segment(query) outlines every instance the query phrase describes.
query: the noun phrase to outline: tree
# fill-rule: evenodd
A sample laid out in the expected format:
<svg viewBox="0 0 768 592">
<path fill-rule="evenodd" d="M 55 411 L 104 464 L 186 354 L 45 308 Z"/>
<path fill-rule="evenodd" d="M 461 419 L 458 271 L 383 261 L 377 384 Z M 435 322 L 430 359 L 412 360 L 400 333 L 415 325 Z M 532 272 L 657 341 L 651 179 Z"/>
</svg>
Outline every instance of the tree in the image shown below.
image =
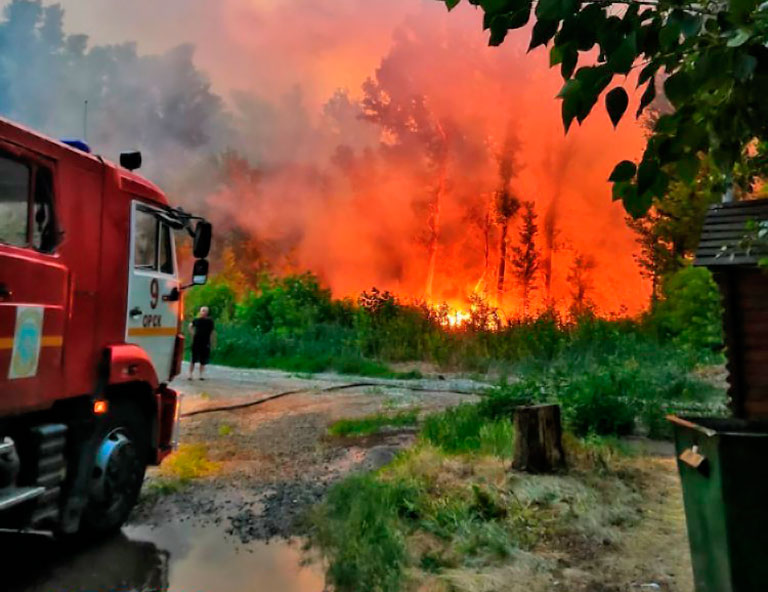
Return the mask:
<svg viewBox="0 0 768 592">
<path fill-rule="evenodd" d="M 567 279 L 571 287 L 572 304 L 571 308 L 571 312 L 574 317 L 578 317 L 590 312 L 594 307 L 589 295 L 593 287 L 592 273 L 596 266 L 594 258 L 588 255 L 581 253 L 577 253 L 570 270 Z"/>
<path fill-rule="evenodd" d="M 654 199 L 652 207 L 644 217 L 637 219 L 628 218 L 628 224 L 638 235 L 637 241 L 641 248 L 640 254 L 636 256 L 642 274 L 652 280 L 652 298 L 654 302 L 661 297 L 661 290 L 664 278 L 680 270 L 690 262 L 698 245 L 702 226 L 709 206 L 717 201 L 719 196 L 711 187 L 711 177 L 707 172 L 707 168 L 704 164 L 692 186 L 676 180 L 671 183 L 663 199 Z"/>
<path fill-rule="evenodd" d="M 519 144 L 510 126 L 503 146 L 498 156 L 499 186 L 495 195 L 494 205 L 496 221 L 500 229 L 497 287 L 497 304 L 500 308 L 503 304 L 505 288 L 509 223 L 519 210 L 520 206 L 520 201 L 512 191 L 511 182 L 517 163 L 516 154 L 519 149 Z"/>
<path fill-rule="evenodd" d="M 628 109 L 629 97 L 623 86 L 625 77 L 637 69 L 637 84 L 644 87 L 637 114 L 641 114 L 656 97 L 658 84 L 675 110 L 658 118 L 639 164 L 626 160 L 618 164 L 611 175 L 614 200 L 621 200 L 629 214 L 636 218 L 648 212 L 655 199 L 663 199 L 671 178 L 690 184 L 695 179 L 704 155 L 709 158 L 724 188 L 732 180 L 745 186 L 768 167 L 768 102 L 764 101 L 768 88 L 768 4 L 753 0 L 718 2 L 694 0 L 538 0 L 466 0 L 485 10 L 484 27 L 490 31 L 490 45 L 501 45 L 510 30 L 522 28 L 534 18 L 529 49 L 551 44 L 550 65 L 559 65 L 564 84 L 558 98 L 562 99 L 562 118 L 566 132 L 575 118 L 581 124 L 617 76 L 621 82 L 605 94 L 605 109 L 616 126 Z M 440 0 L 453 10 L 462 0 Z M 585 63 L 578 67 L 581 56 Z"/>
<path fill-rule="evenodd" d="M 67 35 L 63 30 L 64 11 L 59 3 L 44 7 L 41 0 L 12 0 L 4 6 L 0 20 L 0 114 L 55 136 L 79 136 L 87 131 L 87 139 L 103 154 L 117 154 L 128 146 L 139 148 L 152 155 L 142 170 L 143 174 L 164 182 L 191 162 L 221 148 L 227 142 L 232 131 L 227 125 L 223 99 L 212 91 L 206 75 L 194 65 L 194 46 L 182 45 L 158 55 L 139 55 L 135 44 L 89 46 L 85 35 Z M 84 130 L 84 103 L 87 99 L 89 111 L 87 130 Z"/>
<path fill-rule="evenodd" d="M 528 317 L 529 313 L 531 293 L 536 289 L 535 281 L 540 265 L 540 254 L 537 248 L 536 243 L 538 228 L 536 221 L 537 216 L 532 202 L 525 202 L 523 206 L 522 223 L 519 235 L 519 245 L 513 248 L 510 258 L 511 271 L 519 285 L 522 298 L 522 311 L 524 317 Z"/>
<path fill-rule="evenodd" d="M 573 146 L 567 144 L 559 150 L 548 152 L 546 158 L 546 167 L 551 173 L 551 180 L 553 191 L 544 216 L 543 225 L 544 251 L 542 265 L 542 271 L 544 287 L 544 303 L 546 309 L 552 309 L 554 305 L 554 300 L 552 296 L 552 281 L 554 273 L 554 261 L 555 253 L 563 246 L 560 237 L 560 230 L 557 225 L 561 199 L 569 178 L 569 168 L 574 152 Z"/>
<path fill-rule="evenodd" d="M 425 282 L 425 299 L 431 300 L 440 236 L 440 213 L 442 200 L 447 188 L 447 171 L 450 143 L 447 125 L 430 109 L 428 98 L 408 88 L 399 88 L 389 84 L 385 69 L 380 68 L 375 79 L 369 79 L 363 84 L 362 114 L 363 118 L 379 125 L 389 136 L 391 143 L 390 148 L 403 154 L 410 151 L 415 155 L 414 161 L 425 159 L 429 181 L 423 206 L 426 213 L 426 229 L 424 235 L 428 256 L 427 272 Z"/>
</svg>

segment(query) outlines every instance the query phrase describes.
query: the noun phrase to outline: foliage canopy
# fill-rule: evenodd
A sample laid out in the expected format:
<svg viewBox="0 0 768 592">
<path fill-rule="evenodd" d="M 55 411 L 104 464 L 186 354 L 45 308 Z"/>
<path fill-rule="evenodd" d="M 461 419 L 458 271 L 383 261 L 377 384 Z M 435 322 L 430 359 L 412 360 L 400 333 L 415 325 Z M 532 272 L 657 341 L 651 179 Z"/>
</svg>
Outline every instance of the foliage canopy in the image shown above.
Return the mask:
<svg viewBox="0 0 768 592">
<path fill-rule="evenodd" d="M 754 174 L 762 169 L 768 134 L 768 104 L 764 99 L 768 91 L 768 3 L 755 0 L 733 0 L 726 2 L 691 0 L 518 0 L 466 0 L 484 10 L 484 28 L 490 31 L 490 45 L 500 45 L 510 30 L 522 28 L 533 20 L 529 50 L 550 43 L 550 66 L 559 66 L 564 82 L 561 92 L 563 124 L 567 130 L 575 118 L 580 124 L 588 116 L 605 90 L 605 106 L 614 126 L 623 118 L 630 101 L 623 85 L 633 69 L 638 69 L 637 85 L 644 87 L 637 114 L 641 114 L 657 96 L 657 82 L 663 81 L 663 91 L 674 110 L 657 119 L 639 165 L 627 160 L 618 164 L 611 175 L 614 200 L 621 200 L 628 212 L 636 218 L 648 212 L 654 198 L 662 198 L 671 179 L 693 182 L 704 154 L 722 174 L 722 180 L 749 184 Z M 440 0 L 453 10 L 462 0 Z"/>
</svg>

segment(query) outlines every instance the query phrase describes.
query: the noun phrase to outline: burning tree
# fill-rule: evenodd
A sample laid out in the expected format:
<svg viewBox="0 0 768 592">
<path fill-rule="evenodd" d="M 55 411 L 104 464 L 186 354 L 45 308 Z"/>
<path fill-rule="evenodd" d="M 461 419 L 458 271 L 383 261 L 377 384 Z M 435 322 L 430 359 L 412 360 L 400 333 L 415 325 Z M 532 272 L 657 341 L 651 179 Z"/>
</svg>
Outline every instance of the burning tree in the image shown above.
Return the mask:
<svg viewBox="0 0 768 592">
<path fill-rule="evenodd" d="M 554 148 L 548 150 L 545 161 L 552 188 L 551 200 L 544 215 L 543 226 L 544 251 L 542 259 L 542 268 L 545 308 L 550 309 L 554 307 L 554 299 L 552 295 L 552 283 L 554 272 L 554 258 L 557 251 L 562 248 L 561 233 L 558 224 L 559 205 L 569 178 L 569 165 L 572 161 L 575 150 L 572 146 L 573 142 L 572 137 L 564 140 L 565 144 L 558 149 Z"/>
<path fill-rule="evenodd" d="M 498 156 L 499 186 L 495 195 L 494 205 L 496 221 L 500 229 L 499 256 L 499 261 L 497 283 L 497 303 L 499 307 L 503 306 L 505 287 L 509 224 L 520 208 L 520 201 L 511 188 L 511 180 L 514 175 L 517 164 L 516 156 L 519 149 L 519 143 L 510 126 L 503 147 Z"/>
<path fill-rule="evenodd" d="M 536 289 L 536 278 L 538 274 L 540 265 L 540 254 L 536 246 L 536 240 L 538 232 L 538 227 L 536 221 L 537 216 L 532 202 L 528 201 L 523 204 L 522 224 L 519 235 L 520 244 L 512 249 L 510 258 L 511 272 L 519 284 L 522 300 L 522 311 L 524 318 L 529 315 L 531 293 Z"/>
<path fill-rule="evenodd" d="M 594 304 L 590 298 L 589 295 L 593 287 L 593 282 L 592 273 L 596 266 L 596 263 L 593 257 L 582 253 L 577 253 L 570 270 L 567 279 L 571 287 L 572 303 L 571 312 L 574 317 L 581 316 L 589 312 L 594 308 Z"/>
<path fill-rule="evenodd" d="M 429 179 L 426 190 L 427 198 L 422 204 L 426 212 L 426 230 L 424 237 L 428 254 L 428 263 L 425 284 L 425 299 L 431 299 L 435 272 L 440 234 L 440 217 L 441 203 L 446 190 L 447 171 L 450 142 L 445 123 L 430 109 L 427 98 L 421 94 L 411 94 L 409 89 L 398 88 L 394 84 L 388 85 L 387 69 L 383 66 L 377 72 L 376 80 L 368 79 L 363 87 L 365 95 L 362 101 L 363 117 L 381 126 L 386 133 L 386 142 L 393 152 L 397 151 L 401 160 L 406 153 L 410 153 L 412 162 L 425 161 L 425 172 Z"/>
</svg>

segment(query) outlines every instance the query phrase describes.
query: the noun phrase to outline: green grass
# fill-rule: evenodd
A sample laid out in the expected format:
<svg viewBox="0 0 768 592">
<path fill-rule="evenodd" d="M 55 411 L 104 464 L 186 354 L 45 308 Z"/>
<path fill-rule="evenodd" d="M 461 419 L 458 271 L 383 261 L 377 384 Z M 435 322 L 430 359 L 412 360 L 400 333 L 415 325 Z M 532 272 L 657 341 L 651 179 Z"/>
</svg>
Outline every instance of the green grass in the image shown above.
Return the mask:
<svg viewBox="0 0 768 592">
<path fill-rule="evenodd" d="M 511 421 L 504 418 L 490 420 L 482 414 L 481 409 L 478 405 L 466 403 L 429 416 L 424 420 L 420 435 L 423 440 L 449 454 L 468 453 L 488 454 L 504 457 L 511 457 L 513 452 L 514 432 Z"/>
<path fill-rule="evenodd" d="M 333 423 L 328 429 L 329 435 L 341 437 L 360 436 L 367 436 L 378 432 L 386 427 L 399 428 L 417 425 L 419 413 L 419 409 L 411 409 L 392 414 L 378 413 L 360 418 L 339 420 Z"/>
<path fill-rule="evenodd" d="M 633 479 L 624 465 L 621 471 L 595 471 L 599 463 L 625 464 L 624 456 L 607 441 L 566 439 L 567 449 L 575 467 L 569 475 L 549 476 L 526 476 L 510 473 L 507 446 L 496 446 L 503 457 L 488 453 L 446 453 L 424 439 L 421 444 L 397 458 L 392 464 L 373 474 L 351 476 L 332 487 L 325 501 L 314 509 L 311 517 L 310 543 L 326 560 L 328 583 L 339 592 L 366 590 L 377 592 L 396 592 L 417 587 L 413 578 L 441 578 L 464 568 L 475 572 L 519 561 L 535 561 L 536 569 L 557 568 L 531 554 L 543 544 L 551 545 L 577 537 L 586 546 L 620 539 L 621 528 L 630 528 L 637 519 L 638 494 L 618 477 L 619 473 Z"/>
</svg>

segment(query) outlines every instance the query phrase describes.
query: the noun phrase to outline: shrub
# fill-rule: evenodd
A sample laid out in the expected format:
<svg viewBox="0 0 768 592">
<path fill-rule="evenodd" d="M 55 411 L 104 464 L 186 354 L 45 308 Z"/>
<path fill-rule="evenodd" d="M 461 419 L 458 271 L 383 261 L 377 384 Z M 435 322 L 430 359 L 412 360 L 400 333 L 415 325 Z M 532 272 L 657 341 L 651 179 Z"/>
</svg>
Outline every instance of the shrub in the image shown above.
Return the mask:
<svg viewBox="0 0 768 592">
<path fill-rule="evenodd" d="M 563 411 L 565 422 L 576 435 L 583 436 L 588 434 L 607 435 L 626 435 L 633 431 L 635 419 L 635 411 L 626 396 L 625 385 L 621 384 L 622 377 L 610 369 L 602 369 L 582 376 L 562 385 L 559 398 Z"/>
<path fill-rule="evenodd" d="M 722 342 L 721 316 L 722 312 L 719 291 L 709 271 L 704 268 L 688 266 L 665 279 L 663 287 L 664 299 L 657 304 L 649 320 L 656 329 L 662 339 L 673 339 L 689 348 L 702 350 L 711 349 L 721 346 Z"/>
<path fill-rule="evenodd" d="M 236 296 L 234 291 L 226 282 L 219 278 L 212 278 L 207 284 L 190 288 L 184 295 L 185 316 L 190 319 L 195 317 L 201 306 L 209 306 L 211 318 L 220 323 L 227 323 L 234 318 L 236 302 Z"/>
<path fill-rule="evenodd" d="M 259 293 L 250 292 L 237 307 L 236 314 L 237 319 L 244 324 L 265 333 L 273 331 L 284 334 L 296 334 L 307 330 L 319 323 L 327 323 L 340 320 L 345 320 L 346 308 L 344 301 L 332 302 L 330 290 L 321 287 L 318 278 L 310 273 L 279 278 L 269 277 L 263 281 Z"/>
</svg>

